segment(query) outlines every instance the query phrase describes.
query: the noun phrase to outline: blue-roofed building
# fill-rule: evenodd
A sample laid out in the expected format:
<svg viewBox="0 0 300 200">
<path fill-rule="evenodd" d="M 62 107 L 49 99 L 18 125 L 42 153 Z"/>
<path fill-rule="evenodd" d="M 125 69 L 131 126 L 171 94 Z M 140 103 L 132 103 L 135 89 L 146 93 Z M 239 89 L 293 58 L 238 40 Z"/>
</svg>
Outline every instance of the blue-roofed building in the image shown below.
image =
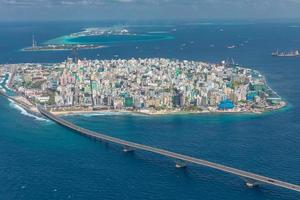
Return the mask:
<svg viewBox="0 0 300 200">
<path fill-rule="evenodd" d="M 220 110 L 224 110 L 233 109 L 234 108 L 234 104 L 230 99 L 226 99 L 226 100 L 221 101 L 218 107 Z"/>
<path fill-rule="evenodd" d="M 248 93 L 246 97 L 247 101 L 254 101 L 254 98 L 258 95 L 256 91 L 252 91 L 248 92 Z"/>
</svg>

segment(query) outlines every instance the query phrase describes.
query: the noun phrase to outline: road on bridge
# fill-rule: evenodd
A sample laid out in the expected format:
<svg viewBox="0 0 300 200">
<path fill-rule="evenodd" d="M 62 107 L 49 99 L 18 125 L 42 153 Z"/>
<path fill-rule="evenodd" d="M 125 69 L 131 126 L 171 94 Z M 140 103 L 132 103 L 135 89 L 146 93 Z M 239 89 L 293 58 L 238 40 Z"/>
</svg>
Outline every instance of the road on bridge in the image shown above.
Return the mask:
<svg viewBox="0 0 300 200">
<path fill-rule="evenodd" d="M 154 153 L 175 159 L 181 161 L 198 165 L 204 166 L 225 172 L 236 175 L 240 177 L 244 178 L 248 186 L 254 186 L 259 183 L 264 183 L 284 188 L 295 191 L 300 192 L 300 186 L 271 178 L 253 173 L 241 170 L 223 165 L 216 163 L 193 157 L 169 151 L 140 144 L 123 140 L 85 129 L 63 119 L 58 117 L 47 111 L 41 107 L 38 107 L 38 109 L 42 115 L 56 122 L 61 125 L 79 133 L 82 135 L 103 141 L 117 144 L 123 146 L 125 151 L 126 150 L 139 149 L 145 151 Z"/>
</svg>

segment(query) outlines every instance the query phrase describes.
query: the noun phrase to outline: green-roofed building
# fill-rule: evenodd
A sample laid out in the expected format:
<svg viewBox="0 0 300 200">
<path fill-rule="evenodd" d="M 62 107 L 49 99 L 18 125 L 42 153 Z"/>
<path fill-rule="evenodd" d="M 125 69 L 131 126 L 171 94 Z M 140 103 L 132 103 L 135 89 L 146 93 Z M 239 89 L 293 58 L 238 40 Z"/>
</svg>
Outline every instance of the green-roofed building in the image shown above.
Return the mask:
<svg viewBox="0 0 300 200">
<path fill-rule="evenodd" d="M 131 97 L 125 97 L 124 102 L 125 107 L 133 107 L 133 98 Z"/>
<path fill-rule="evenodd" d="M 84 89 L 84 92 L 87 93 L 91 93 L 91 89 L 90 86 L 86 86 Z"/>
<path fill-rule="evenodd" d="M 93 90 L 97 89 L 97 82 L 96 81 L 92 81 L 92 88 Z"/>
<path fill-rule="evenodd" d="M 104 68 L 103 67 L 99 67 L 97 71 L 100 72 L 104 72 Z"/>
<path fill-rule="evenodd" d="M 180 68 L 176 68 L 176 71 L 175 72 L 177 78 L 181 73 L 181 69 Z"/>
<path fill-rule="evenodd" d="M 266 88 L 265 84 L 261 83 L 253 84 L 251 82 L 250 87 L 250 89 L 253 91 L 259 92 L 260 91 L 265 91 L 266 89 Z"/>
<path fill-rule="evenodd" d="M 115 86 L 116 88 L 120 88 L 121 86 L 122 85 L 118 82 L 115 82 Z"/>
</svg>

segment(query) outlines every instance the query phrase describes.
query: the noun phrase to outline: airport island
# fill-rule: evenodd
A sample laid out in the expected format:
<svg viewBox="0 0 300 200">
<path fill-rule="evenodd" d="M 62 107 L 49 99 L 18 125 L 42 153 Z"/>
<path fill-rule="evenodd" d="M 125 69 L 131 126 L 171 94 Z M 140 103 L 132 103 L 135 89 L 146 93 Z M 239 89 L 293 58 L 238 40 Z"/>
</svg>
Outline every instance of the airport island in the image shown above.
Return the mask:
<svg viewBox="0 0 300 200">
<path fill-rule="evenodd" d="M 43 105 L 50 113 L 63 115 L 99 112 L 130 112 L 146 114 L 204 113 L 221 113 L 225 112 L 240 113 L 261 113 L 279 109 L 287 105 L 276 92 L 269 87 L 264 76 L 255 70 L 235 65 L 230 65 L 225 62 L 214 64 L 195 61 L 165 59 L 163 58 L 103 60 L 75 60 L 70 58 L 61 63 L 51 64 L 16 64 L 4 65 L 0 67 L 2 83 L 2 92 L 13 93 L 12 98 L 23 107 L 32 112 L 37 112 L 36 105 Z"/>
<path fill-rule="evenodd" d="M 116 36 L 135 35 L 128 32 L 130 31 L 126 29 L 121 27 L 109 27 L 105 28 L 101 27 L 102 28 L 87 28 L 82 31 L 59 37 L 48 41 L 39 45 L 35 38 L 34 33 L 32 36 L 32 46 L 21 49 L 21 51 L 66 51 L 89 50 L 94 49 L 105 48 L 105 46 L 88 42 L 78 42 L 77 39 L 81 39 L 87 37 L 103 36 L 108 37 L 114 35 L 112 36 Z"/>
</svg>

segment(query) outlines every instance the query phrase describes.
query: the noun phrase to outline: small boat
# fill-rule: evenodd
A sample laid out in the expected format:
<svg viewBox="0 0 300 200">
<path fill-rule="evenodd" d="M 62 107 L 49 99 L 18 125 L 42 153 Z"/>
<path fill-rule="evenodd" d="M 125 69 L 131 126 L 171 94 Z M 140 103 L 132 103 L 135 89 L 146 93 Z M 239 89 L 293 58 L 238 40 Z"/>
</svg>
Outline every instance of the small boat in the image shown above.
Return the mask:
<svg viewBox="0 0 300 200">
<path fill-rule="evenodd" d="M 236 47 L 235 45 L 234 45 L 226 47 L 229 49 L 237 48 Z"/>
</svg>

